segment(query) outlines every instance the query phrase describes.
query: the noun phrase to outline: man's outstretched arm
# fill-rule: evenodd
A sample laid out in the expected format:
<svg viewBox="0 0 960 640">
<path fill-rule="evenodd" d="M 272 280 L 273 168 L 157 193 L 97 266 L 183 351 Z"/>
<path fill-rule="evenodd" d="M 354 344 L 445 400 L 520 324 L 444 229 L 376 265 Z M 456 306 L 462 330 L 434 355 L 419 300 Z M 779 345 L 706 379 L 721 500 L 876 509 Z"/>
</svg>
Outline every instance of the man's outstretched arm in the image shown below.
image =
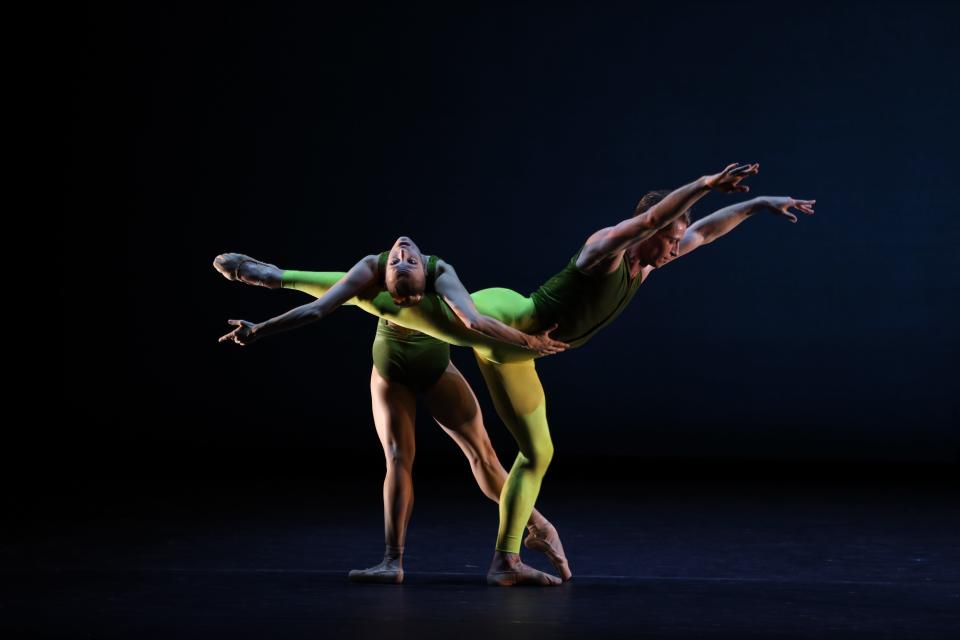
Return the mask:
<svg viewBox="0 0 960 640">
<path fill-rule="evenodd" d="M 244 346 L 260 338 L 315 322 L 327 316 L 352 298 L 366 291 L 379 280 L 379 270 L 377 256 L 370 255 L 362 259 L 322 296 L 311 302 L 295 308 L 281 315 L 257 324 L 243 320 L 227 320 L 236 328 L 220 338 L 219 342 L 232 341 Z"/>
<path fill-rule="evenodd" d="M 709 243 L 726 234 L 748 218 L 757 213 L 768 212 L 784 217 L 795 223 L 798 218 L 790 209 L 809 215 L 814 215 L 813 206 L 817 200 L 799 200 L 788 197 L 770 197 L 762 196 L 723 208 L 697 221 L 689 226 L 680 242 L 679 251 L 680 256 L 687 254 L 699 247 Z"/>
<path fill-rule="evenodd" d="M 712 190 L 723 192 L 746 192 L 750 188 L 739 183 L 747 177 L 759 172 L 759 164 L 738 165 L 734 163 L 729 165 L 720 173 L 702 177 L 673 191 L 644 213 L 627 219 L 614 226 L 599 230 L 588 238 L 577 264 L 580 269 L 587 270 L 634 244 L 647 239 L 682 216 L 691 206 Z"/>
</svg>

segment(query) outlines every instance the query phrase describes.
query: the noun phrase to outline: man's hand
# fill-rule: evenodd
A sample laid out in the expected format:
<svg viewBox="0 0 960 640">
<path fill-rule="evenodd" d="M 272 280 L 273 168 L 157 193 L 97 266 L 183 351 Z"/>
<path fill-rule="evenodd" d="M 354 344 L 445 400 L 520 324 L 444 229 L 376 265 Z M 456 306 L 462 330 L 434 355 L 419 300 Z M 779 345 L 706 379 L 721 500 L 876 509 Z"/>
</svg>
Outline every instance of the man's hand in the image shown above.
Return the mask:
<svg viewBox="0 0 960 640">
<path fill-rule="evenodd" d="M 567 349 L 569 344 L 553 339 L 548 335 L 557 328 L 558 324 L 553 324 L 552 326 L 542 331 L 535 334 L 528 334 L 528 343 L 527 348 L 537 352 L 540 355 L 549 355 L 559 353 Z"/>
<path fill-rule="evenodd" d="M 757 174 L 759 170 L 759 163 L 743 165 L 732 163 L 725 168 L 722 172 L 706 177 L 706 185 L 711 189 L 724 193 L 741 192 L 745 192 L 749 191 L 749 187 L 745 185 L 741 185 L 740 182 L 749 176 Z"/>
<path fill-rule="evenodd" d="M 757 198 L 758 203 L 763 207 L 778 215 L 785 217 L 795 224 L 799 218 L 789 209 L 793 208 L 802 213 L 809 215 L 814 215 L 813 206 L 817 200 L 799 200 L 789 197 L 773 197 L 765 196 Z"/>
<path fill-rule="evenodd" d="M 243 320 L 236 320 L 230 319 L 227 323 L 235 326 L 235 329 L 219 338 L 218 342 L 233 341 L 239 345 L 244 346 L 251 344 L 257 340 L 258 336 L 253 333 L 254 323 Z"/>
</svg>

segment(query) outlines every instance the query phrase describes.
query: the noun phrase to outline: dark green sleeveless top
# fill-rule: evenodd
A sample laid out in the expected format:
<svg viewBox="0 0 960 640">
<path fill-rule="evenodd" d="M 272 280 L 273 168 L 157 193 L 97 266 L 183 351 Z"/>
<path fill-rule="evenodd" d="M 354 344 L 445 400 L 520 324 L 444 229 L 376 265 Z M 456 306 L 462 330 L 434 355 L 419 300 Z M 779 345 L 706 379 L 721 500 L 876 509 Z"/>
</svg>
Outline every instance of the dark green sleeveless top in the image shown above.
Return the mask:
<svg viewBox="0 0 960 640">
<path fill-rule="evenodd" d="M 598 331 L 619 316 L 635 294 L 641 281 L 641 273 L 631 280 L 628 262 L 624 256 L 618 269 L 608 274 L 586 275 L 575 266 L 582 248 L 571 259 L 562 271 L 551 278 L 531 294 L 541 326 L 546 327 L 555 323 L 559 326 L 550 336 L 576 347 L 583 345 Z"/>
<path fill-rule="evenodd" d="M 439 259 L 436 255 L 432 255 L 427 258 L 425 286 L 425 293 L 435 293 L 434 285 L 436 276 L 436 266 Z M 382 284 L 385 275 L 389 251 L 379 254 L 378 259 L 380 279 Z"/>
</svg>

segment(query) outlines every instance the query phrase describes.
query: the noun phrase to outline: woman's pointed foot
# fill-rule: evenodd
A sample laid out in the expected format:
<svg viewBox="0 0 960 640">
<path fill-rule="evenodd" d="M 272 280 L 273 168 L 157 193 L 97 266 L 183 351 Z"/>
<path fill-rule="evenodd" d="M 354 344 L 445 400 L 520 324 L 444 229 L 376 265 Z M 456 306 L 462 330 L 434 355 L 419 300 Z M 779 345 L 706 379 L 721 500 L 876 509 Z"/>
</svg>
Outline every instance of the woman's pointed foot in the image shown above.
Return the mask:
<svg viewBox="0 0 960 640">
<path fill-rule="evenodd" d="M 572 580 L 572 573 L 557 531 L 551 523 L 545 522 L 546 524 L 530 527 L 524 545 L 529 549 L 543 553 L 549 560 L 564 582 Z"/>
<path fill-rule="evenodd" d="M 217 256 L 213 262 L 214 268 L 230 281 L 238 281 L 243 283 L 271 288 L 278 288 L 281 283 L 282 271 L 274 265 L 257 260 L 243 254 L 235 253 L 225 253 Z"/>
<path fill-rule="evenodd" d="M 401 564 L 394 559 L 386 558 L 380 563 L 370 568 L 357 570 L 351 570 L 348 575 L 348 579 L 352 582 L 364 583 L 387 584 L 399 584 L 403 582 L 404 574 Z"/>
</svg>

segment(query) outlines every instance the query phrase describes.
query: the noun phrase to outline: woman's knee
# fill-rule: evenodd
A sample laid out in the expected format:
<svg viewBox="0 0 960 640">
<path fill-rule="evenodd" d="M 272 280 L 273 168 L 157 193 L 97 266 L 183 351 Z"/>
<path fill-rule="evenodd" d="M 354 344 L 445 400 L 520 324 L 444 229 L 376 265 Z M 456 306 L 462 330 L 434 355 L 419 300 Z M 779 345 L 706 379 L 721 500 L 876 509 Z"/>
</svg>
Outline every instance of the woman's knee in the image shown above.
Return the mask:
<svg viewBox="0 0 960 640">
<path fill-rule="evenodd" d="M 388 470 L 393 469 L 401 469 L 407 471 L 412 470 L 415 455 L 415 451 L 413 447 L 402 447 L 395 443 L 391 443 L 384 447 L 385 460 Z"/>
</svg>

